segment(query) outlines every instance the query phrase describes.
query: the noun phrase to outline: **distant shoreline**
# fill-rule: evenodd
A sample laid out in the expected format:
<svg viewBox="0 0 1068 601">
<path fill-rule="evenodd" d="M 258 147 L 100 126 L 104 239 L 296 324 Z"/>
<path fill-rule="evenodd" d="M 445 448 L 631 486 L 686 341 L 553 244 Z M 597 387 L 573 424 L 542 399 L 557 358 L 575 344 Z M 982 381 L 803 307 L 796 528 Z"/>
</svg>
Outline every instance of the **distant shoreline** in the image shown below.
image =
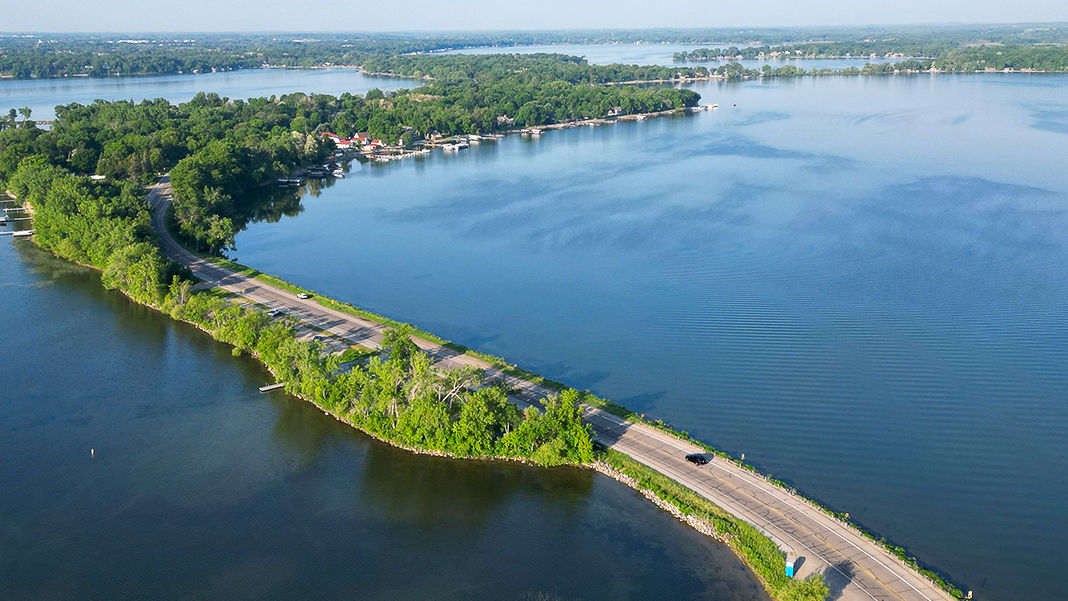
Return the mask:
<svg viewBox="0 0 1068 601">
<path fill-rule="evenodd" d="M 434 80 L 429 76 L 415 77 L 386 72 L 367 71 L 358 65 L 344 64 L 326 64 L 307 66 L 269 64 L 256 67 L 202 71 L 155 73 L 146 72 L 97 75 L 87 73 L 65 74 L 52 77 L 31 77 L 19 78 L 9 74 L 0 74 L 0 81 L 50 81 L 76 79 L 106 80 L 128 78 L 146 78 L 248 72 L 264 70 L 353 70 L 365 76 L 409 80 L 414 82 Z M 926 70 L 915 70 L 911 69 L 880 73 L 863 73 L 845 72 L 846 67 L 839 70 L 831 70 L 824 72 L 806 72 L 793 75 L 746 75 L 734 77 L 711 72 L 706 76 L 681 77 L 662 79 L 605 82 L 599 85 L 634 85 L 664 83 L 685 83 L 716 80 L 821 76 L 831 76 L 921 74 L 980 75 L 985 74 L 1051 74 L 1068 75 L 1068 71 L 1047 70 L 1030 68 L 989 68 L 971 71 L 954 71 L 932 67 Z M 863 57 L 829 56 L 825 57 L 793 57 L 779 60 L 779 67 L 801 61 L 862 59 Z M 739 60 L 756 60 L 760 59 L 711 58 L 706 60 L 688 60 L 678 64 L 681 69 L 686 63 L 711 63 L 730 64 Z M 885 61 L 867 62 L 864 65 L 893 64 Z M 901 60 L 932 60 L 927 58 L 907 57 Z M 427 52 L 422 54 L 443 54 L 444 52 Z M 772 66 L 771 62 L 760 66 Z"/>
</svg>

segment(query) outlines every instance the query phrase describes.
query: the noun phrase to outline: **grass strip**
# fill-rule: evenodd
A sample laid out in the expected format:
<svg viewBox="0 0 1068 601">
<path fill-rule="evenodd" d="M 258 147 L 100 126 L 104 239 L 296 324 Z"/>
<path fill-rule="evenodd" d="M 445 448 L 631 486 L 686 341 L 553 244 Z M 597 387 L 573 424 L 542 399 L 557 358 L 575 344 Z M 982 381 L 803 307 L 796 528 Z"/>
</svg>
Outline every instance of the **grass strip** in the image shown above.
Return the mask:
<svg viewBox="0 0 1068 601">
<path fill-rule="evenodd" d="M 762 472 L 758 468 L 715 447 L 692 437 L 687 432 L 676 429 L 660 419 L 653 420 L 611 401 L 586 393 L 584 402 L 632 422 L 648 425 L 730 461 L 805 500 L 824 513 L 835 518 L 883 548 L 953 597 L 964 600 L 964 593 L 938 573 L 923 566 L 902 547 L 888 542 L 886 538 L 877 536 L 850 519 L 849 513 L 836 511 L 804 495 L 791 485 Z M 508 375 L 534 383 L 554 391 L 565 390 L 566 385 L 521 368 L 502 359 L 441 338 L 418 328 L 328 297 L 249 267 L 224 258 L 202 255 L 204 259 L 242 274 L 276 286 L 294 294 L 307 293 L 322 306 L 353 315 L 390 327 L 408 325 L 418 337 L 434 342 L 457 352 L 484 360 Z M 704 505 L 751 529 L 779 552 L 773 542 L 747 523 L 730 517 L 726 512 L 689 489 L 617 452 L 608 450 L 647 471 L 665 481 L 686 492 L 677 492 L 666 484 L 658 486 L 656 490 L 668 491 L 673 499 L 686 499 L 686 506 L 712 516 Z M 768 562 L 765 552 L 753 556 Z M 749 562 L 747 551 L 735 550 Z M 778 564 L 781 569 L 782 560 L 780 552 Z M 754 562 L 754 572 L 758 569 Z"/>
</svg>

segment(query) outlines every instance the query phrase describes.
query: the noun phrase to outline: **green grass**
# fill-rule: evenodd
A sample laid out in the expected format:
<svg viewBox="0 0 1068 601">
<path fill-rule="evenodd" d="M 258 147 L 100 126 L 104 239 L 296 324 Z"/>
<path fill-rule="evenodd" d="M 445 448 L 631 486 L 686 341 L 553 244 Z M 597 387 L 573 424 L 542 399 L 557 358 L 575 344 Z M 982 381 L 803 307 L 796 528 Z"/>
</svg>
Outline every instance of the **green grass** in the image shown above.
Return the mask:
<svg viewBox="0 0 1068 601">
<path fill-rule="evenodd" d="M 552 380 L 509 363 L 502 358 L 491 355 L 442 338 L 414 326 L 328 297 L 252 268 L 221 257 L 200 255 L 205 259 L 244 275 L 281 288 L 294 294 L 305 293 L 322 306 L 345 313 L 357 316 L 388 327 L 410 326 L 417 337 L 440 345 L 453 351 L 486 361 L 507 375 L 528 381 L 558 392 L 568 388 L 562 383 Z"/>
</svg>

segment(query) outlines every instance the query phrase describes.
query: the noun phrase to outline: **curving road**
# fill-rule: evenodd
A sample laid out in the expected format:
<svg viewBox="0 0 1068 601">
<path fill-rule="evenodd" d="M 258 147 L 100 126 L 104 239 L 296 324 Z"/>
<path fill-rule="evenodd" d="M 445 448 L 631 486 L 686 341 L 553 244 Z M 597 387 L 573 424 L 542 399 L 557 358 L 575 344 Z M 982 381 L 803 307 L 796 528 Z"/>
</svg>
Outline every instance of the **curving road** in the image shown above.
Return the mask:
<svg viewBox="0 0 1068 601">
<path fill-rule="evenodd" d="M 653 428 L 629 422 L 601 410 L 587 406 L 585 416 L 597 440 L 678 481 L 734 515 L 757 527 L 785 550 L 790 548 L 799 555 L 798 578 L 821 572 L 831 590 L 830 598 L 848 601 L 952 601 L 951 597 L 924 577 L 857 532 L 806 501 L 723 458 L 715 458 L 707 465 L 698 467 L 684 460 L 684 455 L 704 450 Z M 161 237 L 166 256 L 188 267 L 197 278 L 259 304 L 284 311 L 304 323 L 352 343 L 373 348 L 379 346 L 385 326 L 363 318 L 324 307 L 312 299 L 300 299 L 288 291 L 226 269 L 194 255 L 177 243 L 163 225 L 171 201 L 169 179 L 166 175 L 150 191 L 147 198 L 152 210 L 152 224 Z M 413 338 L 416 344 L 433 358 L 441 369 L 470 366 L 485 370 L 487 377 L 504 379 L 517 391 L 512 398 L 521 405 L 533 404 L 553 392 L 529 382 L 505 375 L 485 361 L 459 353 L 427 340 Z"/>
</svg>

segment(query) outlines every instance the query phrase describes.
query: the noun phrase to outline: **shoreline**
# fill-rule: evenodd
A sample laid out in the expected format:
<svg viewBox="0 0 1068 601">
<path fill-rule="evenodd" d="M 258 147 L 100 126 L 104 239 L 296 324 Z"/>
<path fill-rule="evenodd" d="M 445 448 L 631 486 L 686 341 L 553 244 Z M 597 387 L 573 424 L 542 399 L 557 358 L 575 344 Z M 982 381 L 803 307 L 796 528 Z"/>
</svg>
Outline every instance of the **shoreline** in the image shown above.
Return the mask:
<svg viewBox="0 0 1068 601">
<path fill-rule="evenodd" d="M 648 419 L 610 401 L 592 395 L 586 399 L 591 405 L 633 424 L 639 424 L 656 430 L 679 441 L 684 441 L 727 461 L 806 505 L 885 551 L 901 568 L 912 571 L 938 589 L 959 598 L 963 594 L 942 574 L 920 563 L 903 549 L 888 543 L 887 539 L 866 530 L 848 519 L 848 514 L 834 511 L 817 501 L 802 495 L 793 487 L 763 473 L 757 468 L 710 445 L 696 440 L 658 420 Z M 222 263 L 247 270 L 252 278 L 277 286 L 281 282 L 289 292 L 308 292 L 316 302 L 325 307 L 357 315 L 387 326 L 399 323 L 387 317 L 378 316 L 249 267 L 223 259 L 216 259 L 197 255 L 218 265 Z M 534 382 L 546 388 L 565 388 L 567 386 L 514 366 L 500 358 L 458 345 L 416 328 L 415 334 L 469 356 L 486 361 L 503 371 L 510 368 L 516 371 L 504 372 L 515 378 Z M 671 513 L 685 516 L 680 519 L 693 527 L 693 519 L 694 507 L 675 505 L 675 510 L 667 509 Z M 669 479 L 681 486 L 686 485 L 636 460 L 632 460 L 645 469 Z M 753 559 L 744 555 L 739 549 L 733 549 L 738 556 L 757 573 Z M 656 492 L 646 487 L 631 486 L 645 496 L 658 496 Z M 751 527 L 750 522 L 716 504 L 718 509 L 732 514 L 734 518 Z M 708 535 L 704 529 L 712 528 L 706 523 L 698 521 L 705 526 L 694 528 Z M 592 467 L 584 464 L 571 464 L 583 467 Z M 713 537 L 722 542 L 717 533 Z M 379 439 L 392 444 L 388 439 Z"/>
<path fill-rule="evenodd" d="M 639 418 L 633 413 L 620 406 L 598 399 L 599 402 L 592 405 L 622 418 L 626 422 L 634 424 L 642 424 L 658 430 L 669 436 L 677 440 L 696 443 L 701 447 L 707 450 L 712 450 L 710 446 L 693 440 L 683 434 L 676 432 L 665 424 L 644 419 L 644 415 Z M 343 419 L 337 415 L 331 412 L 318 403 L 299 394 L 294 394 L 299 398 L 312 403 L 325 412 L 330 413 L 335 416 L 335 419 L 339 419 L 379 440 L 386 442 L 394 446 L 418 453 L 442 456 L 457 457 L 449 453 L 435 451 L 427 449 L 419 449 L 406 447 L 405 445 L 398 444 L 388 439 L 377 436 L 348 420 Z M 838 516 L 821 506 L 816 502 L 806 498 L 802 499 L 817 509 L 835 519 L 839 524 L 848 529 L 856 532 L 880 546 L 890 554 L 890 550 L 886 548 L 886 545 L 879 542 L 871 535 L 865 532 L 854 524 L 844 521 Z M 764 481 L 790 494 L 795 498 L 799 498 L 796 492 L 779 482 L 770 479 L 766 476 L 763 476 L 757 469 L 747 465 L 730 456 L 718 451 L 713 451 L 719 456 L 730 459 L 730 462 L 743 469 L 763 477 Z M 171 315 L 160 306 L 135 300 L 128 293 L 127 296 L 136 303 L 146 305 L 165 313 L 174 319 L 188 323 L 207 333 L 215 338 L 215 334 L 211 331 L 194 322 L 184 319 L 177 318 Z M 708 534 L 697 526 L 687 517 L 678 517 L 683 516 L 692 515 L 693 511 L 688 511 L 683 507 L 676 505 L 675 506 L 679 513 L 676 516 L 699 531 Z M 672 476 L 658 470 L 651 466 L 643 466 L 655 473 L 671 480 L 679 486 L 688 486 Z M 752 568 L 754 573 L 760 574 L 754 565 L 755 560 L 742 554 L 742 553 L 732 547 L 736 554 Z M 545 379 L 529 372 L 526 372 L 514 377 L 524 379 L 530 382 L 535 382 L 534 377 L 539 379 L 544 383 L 548 383 Z M 315 295 L 316 302 L 325 307 L 330 307 L 325 303 L 321 301 L 325 299 L 336 305 L 344 306 L 347 303 L 340 303 L 331 299 L 319 295 Z M 651 491 L 647 488 L 634 486 L 631 486 L 647 497 L 652 494 L 663 500 L 663 497 Z M 735 517 L 734 519 L 740 524 L 745 524 L 751 528 L 757 528 L 736 513 L 732 511 Z M 911 570 L 913 569 L 917 570 L 917 576 L 921 577 L 926 577 L 917 566 L 911 565 L 901 561 L 901 565 Z M 671 114 L 684 111 L 685 110 L 674 110 L 661 111 L 654 114 Z M 483 357 L 490 358 L 492 357 L 475 351 L 470 356 L 479 358 Z M 498 358 L 492 358 L 488 363 L 496 365 L 497 360 L 507 365 L 507 363 Z M 566 124 L 556 124 L 556 129 L 575 126 Z M 458 351 L 462 355 L 467 355 L 470 350 L 460 346 L 463 350 Z M 275 279 L 267 274 L 261 274 L 256 270 L 250 270 L 256 273 L 251 277 L 257 277 L 261 275 L 266 275 Z M 485 457 L 483 458 L 475 458 L 486 460 L 500 459 L 503 457 Z M 587 464 L 571 464 L 574 465 L 581 465 L 587 467 L 592 467 Z M 446 341 L 442 341 L 443 346 L 450 345 Z M 252 307 L 251 310 L 260 310 L 260 307 Z M 768 539 L 770 543 L 779 546 L 770 539 Z M 510 460 L 517 460 L 514 458 L 503 458 Z M 264 363 L 258 356 L 257 359 Z M 937 581 L 931 583 L 937 585 Z M 297 286 L 289 285 L 294 287 L 300 289 Z M 459 345 L 452 345 L 458 348 Z M 720 511 L 727 511 L 721 508 Z M 179 260 L 178 264 L 183 264 Z M 266 282 L 270 280 L 260 280 Z M 715 534 L 709 534 L 711 536 L 715 536 Z M 701 494 L 695 492 L 692 494 Z"/>
<path fill-rule="evenodd" d="M 308 403 L 328 416 L 377 442 L 414 454 L 462 461 L 485 462 L 505 461 L 521 464 L 530 468 L 550 469 L 560 467 L 593 471 L 611 479 L 631 489 L 661 510 L 669 514 L 681 523 L 727 547 L 749 570 L 751 575 L 761 584 L 772 599 L 776 599 L 766 578 L 762 577 L 753 561 L 733 545 L 731 537 L 718 531 L 710 523 L 687 512 L 685 508 L 662 498 L 653 490 L 644 486 L 636 479 L 616 469 L 606 462 L 604 457 L 597 456 L 590 464 L 568 462 L 554 466 L 540 465 L 526 458 L 497 455 L 466 457 L 449 452 L 410 446 L 377 434 L 349 420 L 299 392 L 283 389 L 284 393 Z M 139 302 L 122 289 L 113 289 L 135 305 L 151 309 L 166 318 L 191 327 L 208 336 L 215 342 L 234 348 L 228 343 L 218 339 L 211 330 L 193 321 L 172 316 L 161 306 Z M 53 252 L 37 246 L 41 250 L 48 252 L 55 258 L 74 264 L 100 274 L 101 270 L 91 265 L 60 257 Z M 252 352 L 248 355 L 277 379 L 277 375 L 256 352 Z"/>
<path fill-rule="evenodd" d="M 703 105 L 642 113 L 633 113 L 558 122 L 544 125 L 507 129 L 487 134 L 460 134 L 436 139 L 432 141 L 426 140 L 407 146 L 386 146 L 370 151 L 345 151 L 341 158 L 345 159 L 362 158 L 372 162 L 385 162 L 423 156 L 433 149 L 443 149 L 453 143 L 461 142 L 468 145 L 472 142 L 477 144 L 495 142 L 508 136 L 521 135 L 536 137 L 547 131 L 561 130 L 582 127 L 598 127 L 624 121 L 639 121 L 651 118 L 687 114 L 718 109 L 717 104 Z"/>
<path fill-rule="evenodd" d="M 489 456 L 463 457 L 450 452 L 409 446 L 376 434 L 324 407 L 316 401 L 298 392 L 286 389 L 285 393 L 310 404 L 342 423 L 381 443 L 415 454 L 471 461 L 508 461 L 523 464 L 532 468 L 567 467 L 592 470 L 623 484 L 684 524 L 728 547 L 746 565 L 772 598 L 777 599 L 753 558 L 746 555 L 734 542 L 734 537 L 718 530 L 708 520 L 695 516 L 701 509 L 664 499 L 654 488 L 645 485 L 607 463 L 603 456 L 604 450 L 599 451 L 593 462 L 587 464 L 568 462 L 555 466 L 542 466 L 525 458 L 493 455 Z M 114 289 L 133 303 L 153 310 L 172 320 L 188 325 L 211 337 L 216 342 L 235 348 L 229 343 L 215 337 L 214 332 L 195 322 L 172 316 L 161 306 L 139 302 L 122 289 Z M 827 509 L 816 501 L 799 495 L 784 485 L 764 475 L 755 468 L 721 451 L 710 451 L 782 488 L 826 514 Z M 633 413 L 626 421 L 646 425 L 683 440 L 693 440 L 680 436 L 662 422 L 639 418 Z M 879 540 L 854 524 L 835 518 L 842 524 L 878 544 Z M 59 257 L 53 251 L 48 251 L 55 257 L 101 273 L 95 266 Z M 278 376 L 256 353 L 248 353 L 273 376 Z M 642 468 L 660 476 L 671 478 L 630 459 Z M 898 559 L 901 567 L 912 570 L 916 567 Z M 344 304 L 317 294 L 312 298 Z M 733 519 L 745 526 L 754 527 L 735 515 Z M 275 277 L 253 270 L 259 275 Z M 250 309 L 260 311 L 257 305 Z M 700 443 L 708 449 L 714 448 Z M 727 511 L 717 506 L 720 511 Z M 485 355 L 478 351 L 472 352 Z"/>
</svg>

